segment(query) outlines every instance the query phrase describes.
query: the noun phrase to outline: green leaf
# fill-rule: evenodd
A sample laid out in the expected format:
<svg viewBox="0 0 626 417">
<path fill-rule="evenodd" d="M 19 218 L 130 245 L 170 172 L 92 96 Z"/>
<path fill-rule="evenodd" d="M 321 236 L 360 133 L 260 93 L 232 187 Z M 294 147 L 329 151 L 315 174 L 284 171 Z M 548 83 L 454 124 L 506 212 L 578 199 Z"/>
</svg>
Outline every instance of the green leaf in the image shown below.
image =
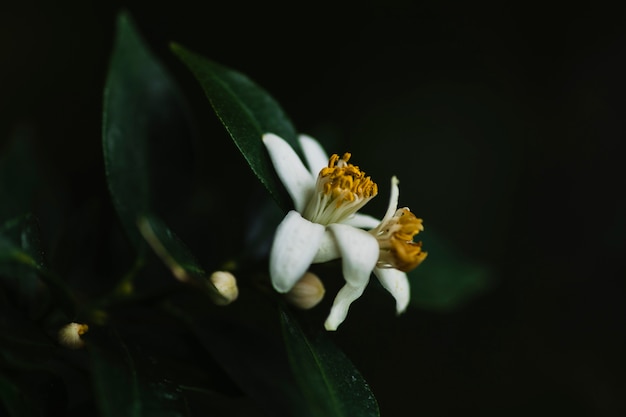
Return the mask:
<svg viewBox="0 0 626 417">
<path fill-rule="evenodd" d="M 195 336 L 200 343 L 244 393 L 270 415 L 310 417 L 309 413 L 301 395 L 295 387 L 292 375 L 290 374 L 283 347 L 272 334 L 259 327 L 254 327 L 234 319 L 218 318 L 216 314 L 193 306 L 190 301 L 181 304 L 172 302 L 165 306 L 168 312 L 180 320 Z M 248 304 L 244 307 L 247 313 L 253 308 L 256 316 L 261 316 L 260 306 L 249 300 L 245 300 Z"/>
<path fill-rule="evenodd" d="M 484 293 L 490 289 L 494 281 L 494 276 L 492 271 L 488 266 L 472 261 L 461 254 L 450 245 L 434 233 L 424 234 L 424 248 L 428 251 L 428 256 L 419 267 L 409 273 L 409 277 L 411 284 L 411 306 L 436 311 L 447 312 L 452 311 L 461 307 L 474 298 Z"/>
<path fill-rule="evenodd" d="M 41 416 L 41 410 L 38 410 L 33 402 L 17 385 L 7 378 L 0 374 L 0 401 L 4 406 L 10 417 L 20 417 Z M 3 410 L 0 407 L 0 412 Z"/>
<path fill-rule="evenodd" d="M 4 284 L 6 288 L 12 291 L 12 300 L 22 310 L 26 310 L 34 316 L 48 304 L 42 298 L 42 291 L 40 291 L 41 281 L 35 269 L 12 261 L 14 256 L 11 252 L 24 246 L 24 252 L 32 257 L 40 258 L 35 264 L 43 265 L 41 255 L 35 247 L 34 233 L 30 216 L 20 216 L 6 222 L 0 226 L 0 283 Z"/>
<path fill-rule="evenodd" d="M 214 110 L 255 174 L 277 202 L 281 208 L 285 210 L 292 206 L 276 174 L 261 139 L 264 133 L 271 132 L 281 136 L 299 151 L 296 130 L 276 100 L 267 92 L 241 73 L 210 60 L 175 43 L 171 43 L 171 49 L 191 71 L 203 89 Z"/>
<path fill-rule="evenodd" d="M 16 310 L 10 309 L 5 305 L 0 309 L 0 313 L 4 319 L 0 324 L 0 362 L 15 369 L 46 369 L 52 356 L 54 355 L 57 345 L 49 336 L 45 334 L 43 329 L 33 322 L 24 318 L 22 314 Z"/>
<path fill-rule="evenodd" d="M 98 334 L 87 342 L 91 358 L 95 398 L 101 413 L 105 417 L 116 417 L 121 416 L 136 417 L 151 416 L 176 417 L 188 415 L 185 401 L 177 384 L 172 383 L 165 379 L 154 381 L 139 374 L 131 350 L 112 329 L 108 334 Z"/>
<path fill-rule="evenodd" d="M 75 314 L 75 303 L 73 296 L 63 280 L 45 265 L 40 245 L 37 224 L 31 216 L 24 216 L 4 224 L 0 232 L 0 277 L 4 282 L 13 281 L 10 285 L 17 289 L 18 293 L 32 304 L 42 302 L 37 296 L 36 289 L 39 283 L 39 279 L 44 282 L 49 290 L 55 305 L 62 309 L 68 319 L 72 319 Z"/>
<path fill-rule="evenodd" d="M 207 293 L 217 304 L 227 304 L 228 300 L 224 297 L 220 293 L 208 278 L 207 274 L 182 241 L 158 218 L 150 214 L 139 217 L 138 224 L 139 231 L 154 251 L 171 271 L 174 277 L 183 283 L 192 285 Z"/>
<path fill-rule="evenodd" d="M 33 153 L 32 144 L 28 132 L 23 129 L 17 129 L 10 139 L 6 148 L 0 154 L 0 223 L 32 211 L 34 200 L 39 187 L 38 168 Z"/>
<path fill-rule="evenodd" d="M 132 417 L 142 416 L 142 402 L 140 397 L 137 377 L 132 360 L 126 346 L 120 342 L 115 346 L 102 347 L 92 342 L 88 345 L 91 356 L 94 390 L 97 403 L 103 416 L 110 417 L 122 415 Z"/>
<path fill-rule="evenodd" d="M 311 338 L 306 335 L 297 322 L 284 308 L 281 312 L 281 324 L 290 362 L 298 384 L 306 399 L 313 415 L 326 417 L 379 416 L 378 404 L 373 394 L 365 380 L 345 355 L 322 333 L 318 333 Z"/>
<path fill-rule="evenodd" d="M 179 214 L 191 190 L 190 171 L 192 159 L 191 140 L 193 132 L 187 106 L 177 86 L 161 64 L 148 49 L 135 28 L 129 15 L 122 13 L 118 16 L 116 38 L 104 91 L 103 114 L 103 148 L 107 182 L 114 205 L 129 239 L 140 254 L 144 253 L 146 245 L 137 228 L 137 217 L 149 212 L 155 212 L 163 216 Z"/>
</svg>

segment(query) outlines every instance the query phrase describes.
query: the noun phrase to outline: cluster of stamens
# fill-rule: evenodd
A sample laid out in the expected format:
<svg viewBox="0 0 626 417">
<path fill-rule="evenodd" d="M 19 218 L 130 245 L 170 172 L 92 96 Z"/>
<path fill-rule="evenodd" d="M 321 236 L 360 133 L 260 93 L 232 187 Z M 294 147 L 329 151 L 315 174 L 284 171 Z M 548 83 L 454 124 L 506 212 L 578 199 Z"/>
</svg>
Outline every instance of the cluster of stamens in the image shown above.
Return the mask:
<svg viewBox="0 0 626 417">
<path fill-rule="evenodd" d="M 315 192 L 304 211 L 303 216 L 311 221 L 326 225 L 343 221 L 357 211 L 379 192 L 377 184 L 368 176 L 356 166 L 348 163 L 351 153 L 345 153 L 340 159 L 337 154 L 333 154 L 330 158 L 328 166 L 323 168 L 318 175 Z"/>
<path fill-rule="evenodd" d="M 378 267 L 394 268 L 406 272 L 410 271 L 419 265 L 427 257 L 427 252 L 422 252 L 422 242 L 414 242 L 413 237 L 421 231 L 423 231 L 422 219 L 416 217 L 409 209 L 405 207 L 397 210 L 395 214 L 384 224 L 373 230 L 375 236 L 379 243 L 380 251 L 379 256 Z"/>
</svg>

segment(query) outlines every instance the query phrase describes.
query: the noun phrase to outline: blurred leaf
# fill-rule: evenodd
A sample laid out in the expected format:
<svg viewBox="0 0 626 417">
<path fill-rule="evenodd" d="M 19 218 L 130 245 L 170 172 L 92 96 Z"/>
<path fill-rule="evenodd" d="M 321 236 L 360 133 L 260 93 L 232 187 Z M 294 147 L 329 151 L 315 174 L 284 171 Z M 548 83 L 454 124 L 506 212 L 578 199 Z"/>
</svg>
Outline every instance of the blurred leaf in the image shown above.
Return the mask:
<svg viewBox="0 0 626 417">
<path fill-rule="evenodd" d="M 75 316 L 75 304 L 72 294 L 60 277 L 59 277 L 45 265 L 44 259 L 40 248 L 39 235 L 36 222 L 30 215 L 14 220 L 5 224 L 0 232 L 0 277 L 6 275 L 3 281 L 13 281 L 11 286 L 17 289 L 18 293 L 32 303 L 41 301 L 38 297 L 39 285 L 38 277 L 45 283 L 55 301 L 55 305 L 62 309 L 69 320 Z"/>
<path fill-rule="evenodd" d="M 245 325 L 229 319 L 217 319 L 214 314 L 209 314 L 205 310 L 195 310 L 191 314 L 189 303 L 179 306 L 172 303 L 166 306 L 167 310 L 182 321 L 214 359 L 222 366 L 225 372 L 239 387 L 247 395 L 271 415 L 299 416 L 306 417 L 311 416 L 300 394 L 296 389 L 286 361 L 284 349 L 271 335 L 258 328 Z M 249 303 L 247 309 L 259 307 Z"/>
<path fill-rule="evenodd" d="M 138 374 L 135 362 L 128 347 L 112 330 L 110 334 L 102 334 L 90 339 L 88 345 L 91 357 L 94 389 L 96 401 L 103 416 L 108 417 L 126 416 L 131 417 L 152 416 L 175 417 L 188 415 L 185 401 L 178 386 L 165 380 L 157 381 L 151 381 Z"/>
<path fill-rule="evenodd" d="M 468 259 L 457 251 L 436 234 L 429 230 L 428 234 L 424 233 L 424 249 L 428 252 L 428 256 L 420 266 L 408 274 L 411 284 L 411 305 L 415 307 L 442 312 L 451 311 L 461 307 L 475 297 L 487 291 L 493 283 L 494 276 L 490 268 Z"/>
<path fill-rule="evenodd" d="M 190 284 L 208 293 L 214 299 L 226 300 L 215 287 L 208 278 L 206 273 L 195 258 L 184 244 L 161 220 L 150 214 L 139 218 L 138 227 L 140 232 L 154 251 L 161 259 L 170 270 L 176 279 L 186 284 Z"/>
<path fill-rule="evenodd" d="M 5 149 L 0 149 L 0 170 L 0 223 L 32 211 L 35 195 L 39 185 L 38 170 L 28 132 L 23 129 L 17 129 Z"/>
<path fill-rule="evenodd" d="M 305 397 L 313 415 L 329 417 L 334 416 L 363 416 L 380 416 L 377 402 L 367 383 L 346 356 L 322 333 L 318 333 L 312 338 L 308 338 L 295 320 L 284 308 L 281 312 L 281 320 L 283 332 L 290 362 L 298 384 Z"/>
<path fill-rule="evenodd" d="M 12 291 L 12 301 L 21 309 L 26 311 L 34 317 L 44 310 L 47 304 L 42 289 L 44 287 L 35 269 L 15 262 L 0 262 L 0 283 L 4 284 L 8 290 Z M 8 242 L 16 242 L 15 246 L 22 246 L 25 253 L 33 257 L 36 264 L 43 266 L 42 254 L 39 250 L 39 241 L 32 216 L 20 216 L 0 225 L 0 239 L 3 238 L 4 244 L 0 243 L 0 252 L 2 252 L 1 246 L 12 245 Z M 5 253 L 4 257 L 12 258 L 12 256 Z"/>
<path fill-rule="evenodd" d="M 15 384 L 7 378 L 0 374 L 0 401 L 4 406 L 10 417 L 19 417 L 40 416 L 42 412 L 36 408 L 32 400 L 28 398 L 22 390 Z"/>
<path fill-rule="evenodd" d="M 13 368 L 26 369 L 42 369 L 46 367 L 46 362 L 54 353 L 57 346 L 55 342 L 48 336 L 44 332 L 40 327 L 31 321 L 24 318 L 22 314 L 18 311 L 10 309 L 6 306 L 2 306 L 0 313 L 3 317 L 0 321 L 0 363 L 3 363 Z"/>
<path fill-rule="evenodd" d="M 148 212 L 157 212 L 161 215 L 179 212 L 191 186 L 190 168 L 192 164 L 191 138 L 193 134 L 186 104 L 177 86 L 163 67 L 147 48 L 134 26 L 129 15 L 122 13 L 118 16 L 116 38 L 104 91 L 103 116 L 103 149 L 107 181 L 114 205 L 129 239 L 141 255 L 145 252 L 146 245 L 137 228 L 137 217 Z"/>
<path fill-rule="evenodd" d="M 255 174 L 265 186 L 282 209 L 286 210 L 292 205 L 277 177 L 262 141 L 262 135 L 269 131 L 282 137 L 290 143 L 294 149 L 299 150 L 299 146 L 296 140 L 296 130 L 279 104 L 271 95 L 243 74 L 212 61 L 175 43 L 171 43 L 171 49 L 191 71 L 202 87 L 214 110 Z"/>
</svg>

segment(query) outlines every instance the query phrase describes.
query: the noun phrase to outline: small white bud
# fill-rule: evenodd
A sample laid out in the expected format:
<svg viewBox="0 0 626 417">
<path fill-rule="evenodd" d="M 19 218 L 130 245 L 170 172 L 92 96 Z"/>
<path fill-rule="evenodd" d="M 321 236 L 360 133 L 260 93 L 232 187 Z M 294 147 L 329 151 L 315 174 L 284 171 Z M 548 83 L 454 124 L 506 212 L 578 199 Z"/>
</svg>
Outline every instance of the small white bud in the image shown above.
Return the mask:
<svg viewBox="0 0 626 417">
<path fill-rule="evenodd" d="M 73 322 L 66 325 L 61 328 L 58 333 L 58 340 L 60 344 L 68 348 L 73 349 L 78 349 L 83 347 L 85 343 L 81 336 L 88 331 L 88 325 Z"/>
<path fill-rule="evenodd" d="M 231 272 L 225 271 L 216 271 L 211 275 L 210 280 L 217 291 L 218 295 L 214 298 L 214 302 L 218 305 L 228 305 L 237 299 L 239 292 L 235 276 Z"/>
<path fill-rule="evenodd" d="M 286 300 L 291 304 L 301 309 L 310 309 L 317 305 L 323 298 L 325 293 L 324 285 L 317 275 L 311 272 L 307 272 L 303 276 L 285 296 Z"/>
</svg>

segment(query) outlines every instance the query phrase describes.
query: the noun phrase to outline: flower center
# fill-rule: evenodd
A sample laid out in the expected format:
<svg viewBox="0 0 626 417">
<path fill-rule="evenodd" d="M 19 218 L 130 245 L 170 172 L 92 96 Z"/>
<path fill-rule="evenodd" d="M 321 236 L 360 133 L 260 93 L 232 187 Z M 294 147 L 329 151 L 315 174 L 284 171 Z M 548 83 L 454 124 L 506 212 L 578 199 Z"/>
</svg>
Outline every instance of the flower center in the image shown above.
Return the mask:
<svg viewBox="0 0 626 417">
<path fill-rule="evenodd" d="M 356 166 L 348 163 L 352 154 L 346 153 L 340 158 L 336 153 L 330 157 L 328 166 L 322 169 L 319 173 L 314 194 L 308 203 L 303 213 L 303 217 L 313 222 L 325 225 L 341 222 L 357 211 L 379 192 L 376 184 Z"/>
<path fill-rule="evenodd" d="M 406 272 L 410 271 L 419 265 L 427 257 L 427 252 L 422 252 L 422 242 L 414 242 L 413 237 L 421 231 L 423 231 L 422 219 L 417 218 L 409 209 L 405 207 L 397 210 L 395 214 L 384 224 L 372 231 L 379 243 L 380 250 L 379 259 L 377 266 L 383 268 L 394 268 Z"/>
</svg>

